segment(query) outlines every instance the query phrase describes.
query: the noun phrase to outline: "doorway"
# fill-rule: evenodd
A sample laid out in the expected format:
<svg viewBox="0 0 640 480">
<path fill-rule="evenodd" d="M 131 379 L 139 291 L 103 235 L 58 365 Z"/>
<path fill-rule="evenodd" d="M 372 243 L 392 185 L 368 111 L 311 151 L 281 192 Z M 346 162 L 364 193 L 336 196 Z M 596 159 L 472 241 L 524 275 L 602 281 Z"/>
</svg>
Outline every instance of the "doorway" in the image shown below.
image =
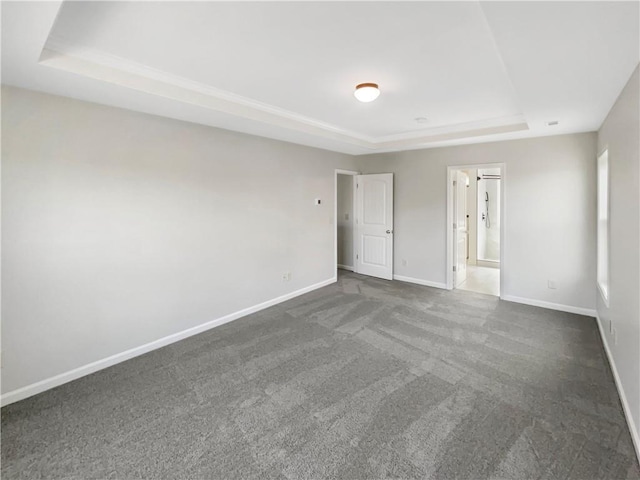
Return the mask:
<svg viewBox="0 0 640 480">
<path fill-rule="evenodd" d="M 356 198 L 355 193 L 357 172 L 341 173 L 344 171 L 336 171 L 336 217 L 336 265 L 337 269 L 345 270 L 355 272 L 355 206 Z"/>
<path fill-rule="evenodd" d="M 335 179 L 335 253 L 336 278 L 338 269 L 349 270 L 360 274 L 372 276 L 389 280 L 393 280 L 393 173 L 361 175 L 357 172 L 336 170 Z"/>
<path fill-rule="evenodd" d="M 503 261 L 504 238 L 502 225 L 504 224 L 504 164 L 499 164 L 452 167 L 448 168 L 448 223 L 447 288 L 457 289 L 498 296 L 501 294 L 501 273 L 504 268 Z"/>
</svg>

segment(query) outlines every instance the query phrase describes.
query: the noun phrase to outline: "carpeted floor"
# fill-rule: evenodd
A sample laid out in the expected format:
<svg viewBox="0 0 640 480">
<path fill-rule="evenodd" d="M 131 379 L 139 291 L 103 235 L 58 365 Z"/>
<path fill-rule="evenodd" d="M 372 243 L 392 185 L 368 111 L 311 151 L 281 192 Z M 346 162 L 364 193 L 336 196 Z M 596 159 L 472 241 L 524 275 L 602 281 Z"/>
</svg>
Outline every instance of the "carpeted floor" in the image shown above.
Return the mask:
<svg viewBox="0 0 640 480">
<path fill-rule="evenodd" d="M 341 273 L 337 283 L 2 409 L 2 478 L 164 478 L 225 479 L 274 478 L 301 479 L 361 479 L 396 478 L 623 479 L 640 478 L 640 473 L 618 397 L 594 319 L 505 302 L 493 297 L 461 291 L 447 291 Z"/>
</svg>

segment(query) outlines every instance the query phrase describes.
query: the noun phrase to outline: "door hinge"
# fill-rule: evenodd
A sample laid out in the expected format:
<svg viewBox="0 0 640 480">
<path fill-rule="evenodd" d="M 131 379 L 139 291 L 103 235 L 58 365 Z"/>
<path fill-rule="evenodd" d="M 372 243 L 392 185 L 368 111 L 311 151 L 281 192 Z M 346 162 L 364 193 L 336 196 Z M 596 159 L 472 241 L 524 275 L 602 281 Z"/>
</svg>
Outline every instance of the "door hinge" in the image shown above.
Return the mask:
<svg viewBox="0 0 640 480">
<path fill-rule="evenodd" d="M 357 182 L 356 186 L 357 190 L 359 188 L 359 184 Z"/>
<path fill-rule="evenodd" d="M 453 182 L 453 186 L 456 186 L 457 185 L 457 181 L 454 180 Z"/>
<path fill-rule="evenodd" d="M 359 259 L 359 255 L 357 253 L 356 258 L 357 259 Z"/>
<path fill-rule="evenodd" d="M 457 229 L 457 224 L 455 223 L 453 223 L 453 228 L 454 230 Z"/>
<path fill-rule="evenodd" d="M 455 264 L 453 267 L 453 271 L 456 272 L 457 270 Z"/>
</svg>

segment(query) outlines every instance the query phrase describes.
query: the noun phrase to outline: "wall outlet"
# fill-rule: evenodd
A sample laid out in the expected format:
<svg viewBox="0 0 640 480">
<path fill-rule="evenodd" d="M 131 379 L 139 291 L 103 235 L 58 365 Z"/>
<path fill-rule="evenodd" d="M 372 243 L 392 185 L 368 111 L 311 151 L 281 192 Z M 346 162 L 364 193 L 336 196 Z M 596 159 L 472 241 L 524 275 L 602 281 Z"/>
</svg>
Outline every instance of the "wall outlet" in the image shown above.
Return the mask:
<svg viewBox="0 0 640 480">
<path fill-rule="evenodd" d="M 406 259 L 402 259 L 402 266 L 406 267 L 408 265 L 408 261 Z"/>
<path fill-rule="evenodd" d="M 291 280 L 291 272 L 286 272 L 282 274 L 282 280 L 283 282 L 287 282 Z"/>
<path fill-rule="evenodd" d="M 548 280 L 548 288 L 551 289 L 557 289 L 557 284 L 556 280 Z"/>
</svg>

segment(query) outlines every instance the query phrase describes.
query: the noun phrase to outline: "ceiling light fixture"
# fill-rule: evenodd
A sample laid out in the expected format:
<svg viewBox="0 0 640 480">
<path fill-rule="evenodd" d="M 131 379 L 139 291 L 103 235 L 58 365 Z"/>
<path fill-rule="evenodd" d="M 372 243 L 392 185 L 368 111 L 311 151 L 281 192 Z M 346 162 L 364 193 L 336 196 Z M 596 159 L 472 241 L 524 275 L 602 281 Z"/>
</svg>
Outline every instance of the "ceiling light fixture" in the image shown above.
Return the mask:
<svg viewBox="0 0 640 480">
<path fill-rule="evenodd" d="M 380 91 L 376 83 L 363 83 L 358 85 L 357 85 L 354 92 L 354 96 L 361 102 L 365 102 L 365 103 L 374 101 L 380 95 Z"/>
</svg>

